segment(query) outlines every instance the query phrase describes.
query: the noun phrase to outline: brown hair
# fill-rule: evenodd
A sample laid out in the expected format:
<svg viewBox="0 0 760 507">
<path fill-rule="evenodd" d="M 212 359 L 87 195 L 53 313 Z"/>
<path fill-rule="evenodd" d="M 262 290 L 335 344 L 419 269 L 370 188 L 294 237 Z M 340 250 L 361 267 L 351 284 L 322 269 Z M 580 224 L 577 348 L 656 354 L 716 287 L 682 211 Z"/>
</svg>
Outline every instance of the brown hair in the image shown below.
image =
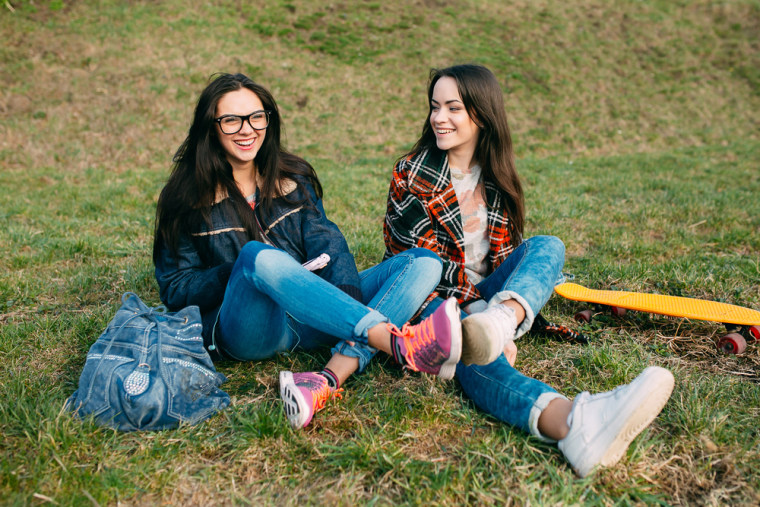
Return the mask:
<svg viewBox="0 0 760 507">
<path fill-rule="evenodd" d="M 432 100 L 435 84 L 443 77 L 450 77 L 455 80 L 465 108 L 469 115 L 480 128 L 480 132 L 474 155 L 482 170 L 483 178 L 495 184 L 502 194 L 503 209 L 508 215 L 514 229 L 511 241 L 514 247 L 521 243 L 524 226 L 524 196 L 520 179 L 516 170 L 512 142 L 501 88 L 494 74 L 488 68 L 478 65 L 466 64 L 431 70 L 428 97 L 432 113 Z M 422 130 L 422 135 L 408 155 L 427 150 L 437 150 L 435 134 L 429 120 L 429 113 Z"/>
</svg>

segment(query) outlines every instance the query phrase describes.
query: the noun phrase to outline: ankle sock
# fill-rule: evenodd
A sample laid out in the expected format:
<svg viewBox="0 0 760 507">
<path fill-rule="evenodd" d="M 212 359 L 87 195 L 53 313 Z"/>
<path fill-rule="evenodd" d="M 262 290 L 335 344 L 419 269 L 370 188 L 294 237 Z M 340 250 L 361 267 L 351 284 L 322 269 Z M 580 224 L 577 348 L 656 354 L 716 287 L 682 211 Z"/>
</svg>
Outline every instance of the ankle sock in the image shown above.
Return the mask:
<svg viewBox="0 0 760 507">
<path fill-rule="evenodd" d="M 331 389 L 335 390 L 340 387 L 340 383 L 337 375 L 328 368 L 325 367 L 319 374 L 323 375 L 328 381 L 329 386 L 330 385 Z"/>
<path fill-rule="evenodd" d="M 398 346 L 398 337 L 392 334 L 391 339 L 391 347 L 392 355 L 395 361 L 402 366 L 406 365 L 406 361 Z"/>
</svg>

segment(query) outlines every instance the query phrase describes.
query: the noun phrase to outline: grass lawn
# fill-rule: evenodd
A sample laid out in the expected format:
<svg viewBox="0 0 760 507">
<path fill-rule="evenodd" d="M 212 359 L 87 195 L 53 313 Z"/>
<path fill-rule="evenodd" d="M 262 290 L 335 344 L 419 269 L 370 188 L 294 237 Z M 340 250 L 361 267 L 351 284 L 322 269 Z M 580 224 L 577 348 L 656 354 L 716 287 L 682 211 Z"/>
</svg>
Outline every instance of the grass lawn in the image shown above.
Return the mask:
<svg viewBox="0 0 760 507">
<path fill-rule="evenodd" d="M 327 212 L 344 232 L 361 269 L 380 261 L 385 200 L 393 162 L 415 141 L 427 114 L 426 91 L 429 68 L 470 61 L 489 65 L 502 83 L 527 199 L 527 235 L 554 234 L 566 242 L 566 270 L 584 285 L 704 298 L 760 309 L 760 3 L 756 0 L 547 1 L 443 0 L 313 2 L 302 0 L 260 2 L 222 1 L 0 1 L 0 348 L 0 503 L 9 505 L 298 504 L 580 504 L 755 505 L 760 503 L 760 357 L 757 343 L 738 356 L 723 355 L 714 348 L 724 329 L 717 324 L 632 313 L 621 319 L 603 316 L 581 329 L 592 341 L 584 346 L 529 335 L 519 341 L 518 368 L 569 395 L 606 390 L 630 380 L 647 365 L 667 366 L 676 376 L 675 392 L 659 418 L 633 442 L 620 464 L 580 480 L 555 448 L 485 416 L 464 396 L 458 384 L 403 371 L 383 356 L 347 383 L 344 400 L 329 405 L 304 432 L 290 430 L 278 396 L 277 372 L 320 368 L 329 352 L 285 354 L 261 363 L 219 363 L 233 405 L 205 423 L 164 432 L 123 434 L 72 418 L 61 406 L 75 388 L 88 350 L 113 315 L 124 291 L 136 291 L 148 304 L 159 304 L 150 255 L 156 198 L 169 173 L 172 155 L 185 137 L 197 96 L 215 71 L 244 72 L 273 91 L 282 111 L 287 148 L 312 161 L 325 187 Z M 544 311 L 549 319 L 575 327 L 572 316 L 582 305 L 554 296 Z"/>
</svg>

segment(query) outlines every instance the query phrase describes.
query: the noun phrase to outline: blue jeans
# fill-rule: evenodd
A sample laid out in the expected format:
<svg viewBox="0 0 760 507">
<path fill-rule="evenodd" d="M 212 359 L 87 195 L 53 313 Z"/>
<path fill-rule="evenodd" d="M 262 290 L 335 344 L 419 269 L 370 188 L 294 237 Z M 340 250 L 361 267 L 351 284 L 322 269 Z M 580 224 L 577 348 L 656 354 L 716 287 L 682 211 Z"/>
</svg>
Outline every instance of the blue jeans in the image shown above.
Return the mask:
<svg viewBox="0 0 760 507">
<path fill-rule="evenodd" d="M 389 321 L 400 326 L 409 320 L 440 280 L 442 265 L 437 255 L 429 250 L 419 248 L 406 251 L 360 273 L 363 302 L 358 301 L 305 268 L 287 253 L 262 243 L 253 241 L 246 244 L 241 251 L 229 279 L 213 339 L 224 355 L 237 360 L 261 360 L 298 347 L 309 349 L 324 345 L 335 345 L 334 351 L 359 360 L 359 371 L 363 370 L 376 352 L 367 342 L 368 330 L 377 324 Z"/>
<path fill-rule="evenodd" d="M 518 335 L 528 331 L 535 317 L 551 296 L 555 284 L 561 277 L 565 250 L 562 241 L 552 236 L 536 236 L 526 240 L 492 273 L 476 286 L 484 299 L 492 305 L 511 298 L 521 303 L 526 313 L 525 319 L 518 329 Z M 459 362 L 456 374 L 464 391 L 480 409 L 500 420 L 541 438 L 537 425 L 541 411 L 554 399 L 562 396 L 549 386 L 544 383 L 521 374 L 508 362 L 502 353 L 497 360 L 487 365 L 476 365 L 466 366 Z M 428 315 L 443 301 L 438 299 L 426 307 L 423 317 Z"/>
</svg>

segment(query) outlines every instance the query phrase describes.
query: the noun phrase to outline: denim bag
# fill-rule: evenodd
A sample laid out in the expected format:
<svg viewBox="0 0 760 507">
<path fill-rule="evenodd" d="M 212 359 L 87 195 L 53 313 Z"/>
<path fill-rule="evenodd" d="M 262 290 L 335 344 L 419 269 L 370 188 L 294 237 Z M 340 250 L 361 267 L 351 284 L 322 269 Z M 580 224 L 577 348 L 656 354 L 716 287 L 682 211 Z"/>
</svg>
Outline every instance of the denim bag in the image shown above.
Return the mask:
<svg viewBox="0 0 760 507">
<path fill-rule="evenodd" d="M 201 317 L 197 306 L 191 306 L 175 313 L 168 313 L 165 306 L 147 307 L 136 294 L 128 292 L 122 296 L 122 305 L 106 329 L 89 350 L 77 390 L 66 402 L 66 407 L 80 417 L 92 415 L 97 423 L 123 431 L 146 430 L 162 430 L 176 427 L 180 423 L 197 424 L 230 404 L 230 396 L 218 388 L 227 379 L 216 371 L 208 354 L 203 346 Z"/>
</svg>

